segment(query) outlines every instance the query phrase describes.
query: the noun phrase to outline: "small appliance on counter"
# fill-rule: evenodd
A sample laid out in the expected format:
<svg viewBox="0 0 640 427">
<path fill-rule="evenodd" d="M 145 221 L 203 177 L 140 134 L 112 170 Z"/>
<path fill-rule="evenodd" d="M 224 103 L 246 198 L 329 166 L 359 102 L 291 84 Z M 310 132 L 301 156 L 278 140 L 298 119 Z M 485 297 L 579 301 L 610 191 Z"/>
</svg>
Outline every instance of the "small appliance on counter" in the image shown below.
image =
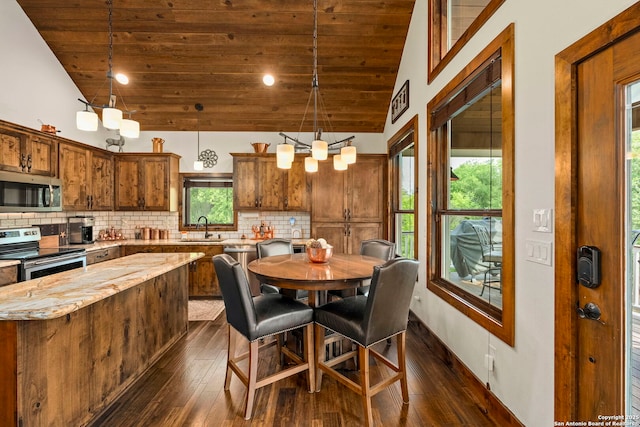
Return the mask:
<svg viewBox="0 0 640 427">
<path fill-rule="evenodd" d="M 70 244 L 87 244 L 94 243 L 93 231 L 95 220 L 95 218 L 90 216 L 77 216 L 68 218 L 69 230 L 68 235 Z"/>
</svg>

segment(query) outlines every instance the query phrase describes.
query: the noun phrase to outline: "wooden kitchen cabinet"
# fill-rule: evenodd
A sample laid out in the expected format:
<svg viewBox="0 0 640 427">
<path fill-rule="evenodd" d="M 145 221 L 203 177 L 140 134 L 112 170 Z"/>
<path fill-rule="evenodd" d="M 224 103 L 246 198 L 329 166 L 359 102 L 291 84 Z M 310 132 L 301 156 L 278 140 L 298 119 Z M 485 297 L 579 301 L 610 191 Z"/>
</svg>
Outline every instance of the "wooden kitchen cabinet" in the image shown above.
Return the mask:
<svg viewBox="0 0 640 427">
<path fill-rule="evenodd" d="M 311 236 L 315 238 L 324 238 L 334 246 L 335 253 L 358 253 L 362 240 L 386 237 L 385 219 L 387 214 L 386 181 L 386 170 L 387 158 L 383 155 L 359 155 L 356 163 L 349 166 L 347 171 L 334 171 L 332 162 L 319 162 L 318 172 L 314 174 L 312 189 Z"/>
<path fill-rule="evenodd" d="M 163 153 L 145 154 L 141 153 L 129 154 L 123 154 L 117 153 L 115 157 L 116 172 L 115 177 L 115 210 L 175 211 L 178 209 L 179 178 L 179 156 L 169 153 Z"/>
<path fill-rule="evenodd" d="M 57 155 L 58 143 L 55 136 L 51 136 L 41 132 L 6 122 L 0 120 L 0 170 L 32 174 L 46 176 L 56 176 L 57 172 Z"/>
<path fill-rule="evenodd" d="M 88 148 L 84 145 L 67 143 L 59 143 L 59 173 L 64 186 L 63 199 L 63 210 L 91 210 L 95 211 L 106 210 L 112 210 L 114 205 L 114 161 L 112 153 L 101 150 Z"/>
<path fill-rule="evenodd" d="M 234 209 L 239 211 L 246 210 L 309 211 L 310 193 L 310 183 L 304 170 L 304 163 L 302 158 L 296 158 L 290 170 L 278 169 L 275 155 L 269 154 L 237 154 L 232 154 L 234 158 Z"/>
<path fill-rule="evenodd" d="M 215 271 L 212 258 L 215 255 L 223 253 L 223 245 L 181 245 L 127 245 L 123 247 L 123 256 L 129 255 L 142 252 L 147 253 L 159 253 L 200 252 L 206 255 L 189 266 L 189 298 L 218 298 L 222 297 L 218 280 Z"/>
</svg>

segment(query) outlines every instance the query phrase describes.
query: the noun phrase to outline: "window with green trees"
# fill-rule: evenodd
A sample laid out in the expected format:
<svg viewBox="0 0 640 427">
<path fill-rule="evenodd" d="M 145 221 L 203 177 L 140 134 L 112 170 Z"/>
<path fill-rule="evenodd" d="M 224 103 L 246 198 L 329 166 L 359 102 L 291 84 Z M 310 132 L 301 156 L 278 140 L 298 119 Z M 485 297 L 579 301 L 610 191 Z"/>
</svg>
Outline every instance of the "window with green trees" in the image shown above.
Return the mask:
<svg viewBox="0 0 640 427">
<path fill-rule="evenodd" d="M 236 218 L 233 208 L 233 179 L 231 174 L 182 174 L 183 191 L 182 192 L 181 229 L 188 229 L 196 227 L 201 216 L 206 217 L 211 228 L 216 230 L 235 228 Z"/>
<path fill-rule="evenodd" d="M 515 288 L 513 273 L 514 247 L 514 195 L 513 172 L 514 159 L 513 48 L 513 25 L 510 25 L 429 103 L 429 164 L 432 168 L 428 198 L 431 204 L 428 226 L 429 257 L 428 287 L 442 298 L 509 344 L 513 343 Z"/>
<path fill-rule="evenodd" d="M 417 179 L 418 173 L 416 160 L 417 156 L 416 131 L 418 124 L 418 117 L 414 116 L 413 120 L 409 121 L 389 142 L 389 154 L 391 177 L 391 189 L 390 193 L 392 210 L 392 238 L 397 247 L 396 252 L 403 257 L 413 258 L 417 259 L 417 232 L 415 220 L 417 213 L 416 197 L 417 191 Z"/>
</svg>

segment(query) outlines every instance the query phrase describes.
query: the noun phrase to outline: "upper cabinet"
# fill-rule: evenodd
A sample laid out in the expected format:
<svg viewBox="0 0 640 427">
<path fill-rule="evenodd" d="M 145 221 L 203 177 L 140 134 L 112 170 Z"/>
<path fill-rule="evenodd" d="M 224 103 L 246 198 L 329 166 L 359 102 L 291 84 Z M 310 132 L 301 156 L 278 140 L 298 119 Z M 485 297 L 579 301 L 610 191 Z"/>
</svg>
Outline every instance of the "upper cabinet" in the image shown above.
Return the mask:
<svg viewBox="0 0 640 427">
<path fill-rule="evenodd" d="M 179 179 L 179 156 L 169 153 L 160 153 L 146 154 L 142 153 L 126 154 L 118 153 L 115 157 L 116 172 L 115 177 L 115 210 L 124 210 L 167 211 L 177 211 L 178 207 Z"/>
<path fill-rule="evenodd" d="M 234 158 L 234 209 L 240 211 L 245 210 L 304 211 L 310 211 L 310 183 L 304 170 L 304 163 L 302 158 L 296 158 L 291 169 L 286 170 L 277 168 L 275 154 L 243 154 L 232 154 Z"/>
<path fill-rule="evenodd" d="M 332 161 L 319 162 L 319 171 L 314 175 L 313 190 L 313 197 L 312 222 L 380 222 L 384 220 L 387 202 L 385 193 L 386 155 L 359 155 L 355 164 L 350 165 L 346 171 L 334 171 Z"/>
<path fill-rule="evenodd" d="M 63 185 L 63 210 L 112 210 L 114 206 L 114 154 L 103 150 L 93 149 L 83 145 L 61 142 L 59 146 L 59 172 Z"/>
<path fill-rule="evenodd" d="M 55 136 L 50 136 L 44 133 L 9 123 L 0 121 L 0 170 L 47 176 L 56 176 L 57 172 L 57 141 Z"/>
</svg>

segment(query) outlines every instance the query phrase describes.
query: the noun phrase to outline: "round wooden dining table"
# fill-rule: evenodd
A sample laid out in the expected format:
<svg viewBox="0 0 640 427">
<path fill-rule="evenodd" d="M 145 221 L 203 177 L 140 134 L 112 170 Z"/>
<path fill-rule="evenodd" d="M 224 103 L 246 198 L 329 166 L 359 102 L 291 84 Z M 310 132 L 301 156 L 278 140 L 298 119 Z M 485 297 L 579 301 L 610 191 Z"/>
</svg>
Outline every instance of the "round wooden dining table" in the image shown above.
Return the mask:
<svg viewBox="0 0 640 427">
<path fill-rule="evenodd" d="M 248 270 L 255 275 L 260 282 L 270 284 L 287 289 L 308 290 L 308 305 L 315 306 L 322 304 L 326 298 L 326 290 L 354 289 L 361 285 L 362 280 L 371 278 L 373 273 L 373 267 L 384 264 L 385 260 L 363 255 L 347 254 L 334 254 L 327 263 L 312 263 L 304 252 L 298 254 L 270 256 L 251 261 L 248 265 Z"/>
</svg>

